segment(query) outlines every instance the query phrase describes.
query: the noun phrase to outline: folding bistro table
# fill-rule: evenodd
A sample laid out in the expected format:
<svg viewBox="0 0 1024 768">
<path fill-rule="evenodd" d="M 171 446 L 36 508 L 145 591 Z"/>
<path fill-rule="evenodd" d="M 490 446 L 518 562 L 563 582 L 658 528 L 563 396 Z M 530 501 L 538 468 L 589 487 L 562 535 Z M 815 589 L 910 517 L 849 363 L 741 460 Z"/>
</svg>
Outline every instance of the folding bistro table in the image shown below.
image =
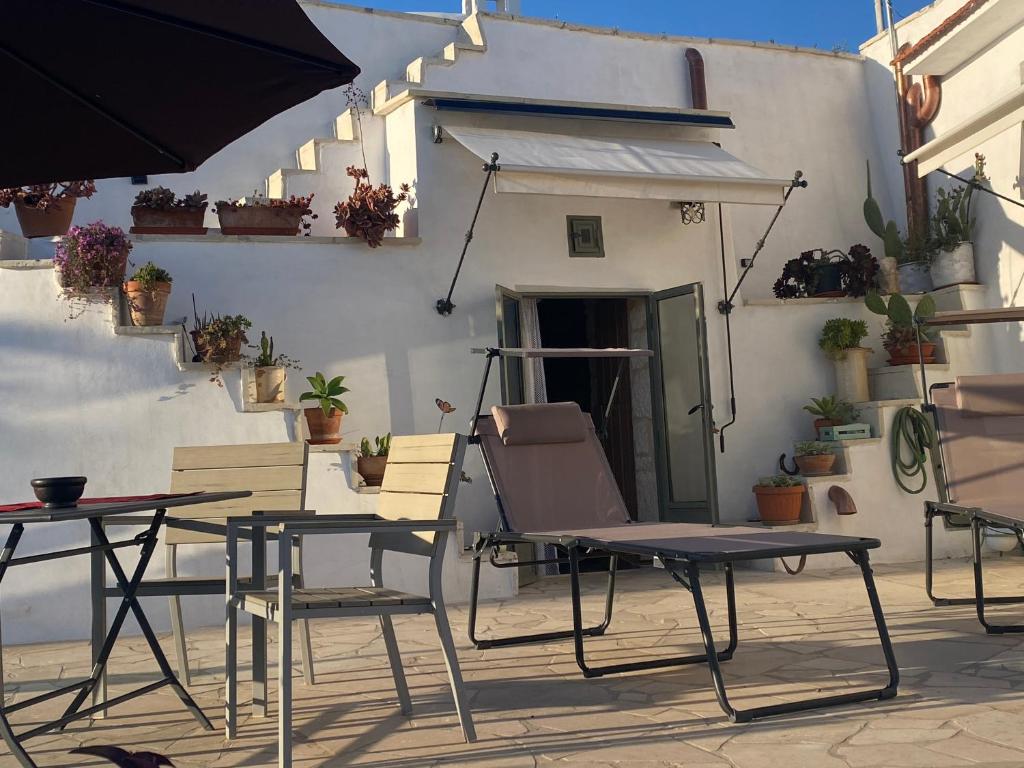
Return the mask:
<svg viewBox="0 0 1024 768">
<path fill-rule="evenodd" d="M 21 505 L 12 511 L 0 511 L 0 524 L 12 525 L 0 557 L 0 583 L 10 567 L 66 558 L 86 554 L 91 555 L 91 589 L 93 595 L 102 595 L 104 575 L 103 557 L 108 564 L 124 594 L 108 629 L 97 621 L 95 599 L 92 630 L 95 640 L 92 672 L 88 678 L 9 705 L 3 705 L 2 638 L 0 638 L 0 731 L 11 752 L 23 768 L 35 768 L 35 764 L 22 745 L 23 741 L 65 726 L 74 720 L 104 712 L 107 708 L 141 696 L 165 686 L 170 686 L 184 705 L 204 728 L 212 731 L 212 725 L 178 680 L 164 654 L 136 596 L 136 592 L 152 556 L 168 509 L 251 496 L 249 491 L 224 492 L 89 500 L 74 507 L 44 508 Z M 97 692 L 105 673 L 106 664 L 130 610 L 133 614 L 160 670 L 160 679 L 134 690 L 83 708 L 86 699 Z M 28 524 L 81 521 L 88 520 L 91 534 L 91 545 L 20 557 L 13 556 Z M 73 692 L 74 697 L 61 718 L 15 734 L 8 717 L 12 712 Z M 110 542 L 104 530 L 104 518 L 142 512 L 153 512 L 146 530 L 131 538 Z M 139 547 L 139 560 L 130 577 L 119 561 L 116 549 Z"/>
</svg>

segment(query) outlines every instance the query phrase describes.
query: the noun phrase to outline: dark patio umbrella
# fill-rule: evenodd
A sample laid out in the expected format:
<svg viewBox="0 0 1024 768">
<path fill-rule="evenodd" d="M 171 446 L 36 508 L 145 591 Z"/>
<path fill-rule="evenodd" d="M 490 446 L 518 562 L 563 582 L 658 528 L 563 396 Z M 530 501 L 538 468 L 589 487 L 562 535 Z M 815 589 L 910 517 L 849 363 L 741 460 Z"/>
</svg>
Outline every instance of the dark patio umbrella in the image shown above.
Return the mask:
<svg viewBox="0 0 1024 768">
<path fill-rule="evenodd" d="M 273 116 L 326 90 L 350 83 L 360 70 L 322 35 L 294 0 L 4 0 L 0 37 L 0 94 L 7 116 L 0 124 L 0 187 L 76 179 L 192 171 L 208 157 Z"/>
</svg>

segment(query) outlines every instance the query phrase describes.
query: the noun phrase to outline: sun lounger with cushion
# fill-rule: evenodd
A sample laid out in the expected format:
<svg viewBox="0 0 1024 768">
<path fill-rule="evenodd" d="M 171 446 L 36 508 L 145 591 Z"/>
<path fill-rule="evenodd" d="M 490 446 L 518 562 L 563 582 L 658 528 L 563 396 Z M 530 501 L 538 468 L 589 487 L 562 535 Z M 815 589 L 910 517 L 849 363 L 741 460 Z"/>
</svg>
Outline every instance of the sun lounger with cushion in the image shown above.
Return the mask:
<svg viewBox="0 0 1024 768">
<path fill-rule="evenodd" d="M 927 501 L 925 512 L 926 540 L 926 589 L 934 605 L 975 604 L 979 620 L 987 632 L 994 634 L 1024 631 L 1024 625 L 995 625 L 986 620 L 985 605 L 1023 603 L 1024 596 L 985 596 L 982 562 L 982 541 L 985 528 L 1014 531 L 1019 539 L 1024 531 L 1024 505 L 1020 490 L 1024 485 L 1024 373 L 958 377 L 954 383 L 935 384 L 930 389 L 931 404 L 926 407 L 934 414 L 939 446 L 933 456 L 941 501 Z M 972 536 L 975 595 L 971 597 L 937 597 L 933 590 L 933 523 L 938 516 L 948 528 L 969 528 Z"/>
<path fill-rule="evenodd" d="M 735 722 L 832 705 L 894 697 L 898 682 L 898 670 L 869 563 L 868 551 L 881 545 L 876 539 L 797 532 L 776 532 L 761 528 L 672 523 L 632 523 L 590 420 L 575 403 L 493 407 L 490 416 L 481 414 L 478 406 L 471 441 L 479 445 L 499 509 L 500 530 L 481 537 L 476 546 L 469 621 L 470 638 L 479 649 L 573 637 L 577 663 L 586 677 L 694 663 L 708 663 L 720 707 Z M 734 563 L 781 557 L 795 557 L 844 552 L 861 570 L 889 676 L 885 687 L 739 710 L 729 703 L 720 663 L 730 659 L 738 644 Z M 621 558 L 658 560 L 672 577 L 692 594 L 705 654 L 649 659 L 595 667 L 586 662 L 584 638 L 604 633 L 611 621 L 616 561 Z M 507 566 L 494 558 L 498 548 L 512 544 L 557 545 L 565 556 L 536 560 L 531 563 L 568 563 L 573 629 L 520 636 L 484 639 L 476 636 L 480 561 L 486 554 L 497 567 Z M 603 623 L 593 627 L 583 628 L 579 562 L 587 556 L 610 556 L 609 582 Z M 729 642 L 721 651 L 716 648 L 701 585 L 701 571 L 719 565 L 725 572 Z M 499 356 L 502 350 L 488 350 L 489 358 Z"/>
</svg>

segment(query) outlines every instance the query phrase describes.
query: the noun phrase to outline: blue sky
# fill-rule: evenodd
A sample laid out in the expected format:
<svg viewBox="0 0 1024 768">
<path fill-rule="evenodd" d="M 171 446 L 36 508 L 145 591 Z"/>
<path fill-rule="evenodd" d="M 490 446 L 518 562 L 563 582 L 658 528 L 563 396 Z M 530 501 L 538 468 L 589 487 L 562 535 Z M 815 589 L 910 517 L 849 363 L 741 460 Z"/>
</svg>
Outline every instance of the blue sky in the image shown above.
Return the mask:
<svg viewBox="0 0 1024 768">
<path fill-rule="evenodd" d="M 553 18 L 579 23 L 645 32 L 767 41 L 832 49 L 838 45 L 855 52 L 859 43 L 876 33 L 872 0 L 528 0 L 522 0 L 524 15 Z M 345 1 L 386 9 L 456 12 L 461 9 L 461 0 L 371 0 L 360 3 L 356 0 Z M 893 5 L 898 17 L 908 15 L 928 4 L 929 0 L 894 0 Z"/>
</svg>

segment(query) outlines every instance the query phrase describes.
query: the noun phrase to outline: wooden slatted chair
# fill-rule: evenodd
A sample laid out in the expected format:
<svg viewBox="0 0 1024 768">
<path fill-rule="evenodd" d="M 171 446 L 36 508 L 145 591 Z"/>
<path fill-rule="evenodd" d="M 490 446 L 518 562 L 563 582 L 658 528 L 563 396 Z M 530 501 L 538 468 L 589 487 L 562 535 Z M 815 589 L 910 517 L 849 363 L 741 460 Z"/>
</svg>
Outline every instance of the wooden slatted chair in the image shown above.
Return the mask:
<svg viewBox="0 0 1024 768">
<path fill-rule="evenodd" d="M 251 497 L 231 501 L 180 508 L 169 517 L 165 533 L 165 578 L 146 579 L 140 586 L 138 596 L 165 596 L 169 598 L 171 622 L 180 680 L 187 686 L 191 683 L 181 603 L 181 597 L 197 595 L 224 595 L 227 581 L 223 577 L 181 576 L 176 565 L 180 546 L 225 542 L 225 519 L 242 516 L 247 517 L 255 513 L 305 514 L 305 495 L 309 447 L 303 442 L 281 443 L 176 447 L 173 453 L 170 490 L 173 494 L 199 491 L 252 490 Z M 314 677 L 308 623 L 303 621 L 299 628 L 301 655 L 305 680 L 313 685 Z M 292 580 L 296 587 L 303 587 L 301 538 L 294 541 L 290 557 Z M 194 530 L 175 526 L 175 520 L 209 523 L 209 530 Z M 107 596 L 121 596 L 119 587 L 107 588 Z"/>
<path fill-rule="evenodd" d="M 393 438 L 376 516 L 322 515 L 290 520 L 269 515 L 264 519 L 232 519 L 228 525 L 228 589 L 226 639 L 226 736 L 235 737 L 237 700 L 237 610 L 278 624 L 279 724 L 279 767 L 291 766 L 291 621 L 331 617 L 378 616 L 402 713 L 411 714 L 411 704 L 391 617 L 397 615 L 433 613 L 460 722 L 467 742 L 475 741 L 475 733 L 464 695 L 462 679 L 443 600 L 441 575 L 447 535 L 455 531 L 454 509 L 466 444 L 465 436 L 450 434 Z M 291 535 L 370 533 L 370 586 L 293 588 L 289 558 L 280 559 L 277 589 L 249 590 L 237 573 L 237 547 L 240 530 L 252 528 L 255 547 L 258 528 L 279 525 L 278 551 L 286 553 Z M 384 587 L 382 567 L 385 550 L 429 557 L 428 596 L 404 593 Z M 253 670 L 262 688 L 262 670 Z"/>
</svg>

